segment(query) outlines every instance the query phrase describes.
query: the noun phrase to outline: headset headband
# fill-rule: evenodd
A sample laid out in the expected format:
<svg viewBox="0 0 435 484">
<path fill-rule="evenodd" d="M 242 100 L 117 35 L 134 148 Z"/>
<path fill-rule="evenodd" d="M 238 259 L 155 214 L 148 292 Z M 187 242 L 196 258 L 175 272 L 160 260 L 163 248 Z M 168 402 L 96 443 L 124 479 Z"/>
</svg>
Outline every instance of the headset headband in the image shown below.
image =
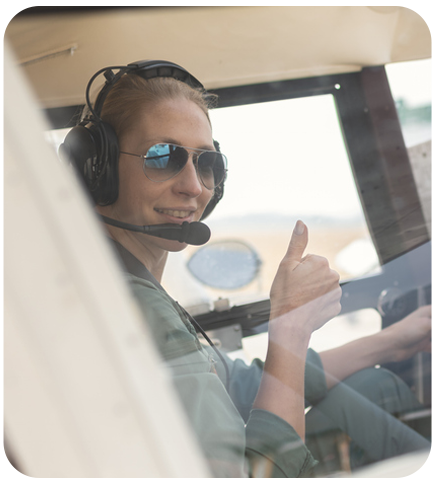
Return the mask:
<svg viewBox="0 0 435 484">
<path fill-rule="evenodd" d="M 170 77 L 185 83 L 195 89 L 205 90 L 201 82 L 192 75 L 184 68 L 172 62 L 158 60 L 154 61 L 145 60 L 128 64 L 127 66 L 111 66 L 101 69 L 94 74 L 88 83 L 86 90 L 86 103 L 93 116 L 100 122 L 102 117 L 100 117 L 104 102 L 111 89 L 123 75 L 133 73 L 141 77 L 146 80 L 159 77 Z M 95 79 L 103 73 L 107 81 L 98 95 L 93 107 L 90 101 L 90 93 L 91 87 Z M 112 71 L 119 70 L 116 74 Z"/>
<path fill-rule="evenodd" d="M 136 69 L 136 74 L 139 75 L 145 79 L 149 79 L 157 77 L 170 77 L 181 81 L 191 86 L 192 88 L 205 90 L 201 82 L 182 67 L 176 64 L 165 61 L 141 61 L 128 64 L 128 67 Z"/>
</svg>

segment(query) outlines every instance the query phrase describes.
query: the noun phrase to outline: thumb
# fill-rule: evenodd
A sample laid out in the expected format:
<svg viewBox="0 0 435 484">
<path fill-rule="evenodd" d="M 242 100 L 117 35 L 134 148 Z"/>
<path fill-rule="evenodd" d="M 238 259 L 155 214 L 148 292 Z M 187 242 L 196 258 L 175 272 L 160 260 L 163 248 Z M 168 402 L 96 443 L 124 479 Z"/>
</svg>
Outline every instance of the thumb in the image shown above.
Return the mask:
<svg viewBox="0 0 435 484">
<path fill-rule="evenodd" d="M 307 246 L 308 242 L 308 230 L 306 226 L 302 221 L 298 220 L 293 231 L 287 251 L 285 257 L 287 261 L 291 261 L 290 265 L 292 270 L 298 266 L 301 261 L 304 252 Z"/>
</svg>

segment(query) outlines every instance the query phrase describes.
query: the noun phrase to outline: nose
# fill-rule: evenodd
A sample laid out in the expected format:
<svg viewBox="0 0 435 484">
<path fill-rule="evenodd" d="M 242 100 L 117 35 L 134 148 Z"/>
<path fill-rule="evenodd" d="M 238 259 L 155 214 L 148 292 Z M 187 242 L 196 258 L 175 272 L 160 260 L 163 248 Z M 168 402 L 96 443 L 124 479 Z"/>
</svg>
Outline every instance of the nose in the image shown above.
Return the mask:
<svg viewBox="0 0 435 484">
<path fill-rule="evenodd" d="M 196 166 L 194 162 L 195 153 L 189 153 L 189 158 L 186 164 L 180 173 L 175 177 L 176 183 L 176 187 L 179 192 L 187 195 L 190 197 L 198 197 L 202 192 L 204 187 L 199 177 L 198 171 Z"/>
</svg>

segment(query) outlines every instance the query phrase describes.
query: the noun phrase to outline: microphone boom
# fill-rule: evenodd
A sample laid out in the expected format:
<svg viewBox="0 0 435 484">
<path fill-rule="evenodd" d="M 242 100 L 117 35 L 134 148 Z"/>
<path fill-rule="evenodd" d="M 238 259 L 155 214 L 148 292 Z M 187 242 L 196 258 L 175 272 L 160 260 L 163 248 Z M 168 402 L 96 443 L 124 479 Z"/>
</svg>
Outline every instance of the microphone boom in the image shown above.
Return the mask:
<svg viewBox="0 0 435 484">
<path fill-rule="evenodd" d="M 176 224 L 167 224 L 143 226 L 125 223 L 102 215 L 100 215 L 101 219 L 106 223 L 113 226 L 127 230 L 138 232 L 170 240 L 176 240 L 182 243 L 187 243 L 191 245 L 204 245 L 210 238 L 211 233 L 209 227 L 205 224 L 201 222 L 191 222 L 193 223 L 184 222 L 180 225 Z"/>
</svg>

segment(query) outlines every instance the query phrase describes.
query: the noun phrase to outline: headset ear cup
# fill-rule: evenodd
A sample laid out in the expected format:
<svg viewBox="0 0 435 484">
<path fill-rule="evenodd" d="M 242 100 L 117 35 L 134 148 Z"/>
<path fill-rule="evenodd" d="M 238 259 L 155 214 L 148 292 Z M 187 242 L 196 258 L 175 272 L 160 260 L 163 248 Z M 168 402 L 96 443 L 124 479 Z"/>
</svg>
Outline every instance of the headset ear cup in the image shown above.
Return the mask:
<svg viewBox="0 0 435 484">
<path fill-rule="evenodd" d="M 71 163 L 75 168 L 88 188 L 92 183 L 92 167 L 95 163 L 97 151 L 93 137 L 88 129 L 81 125 L 78 125 L 70 130 L 59 148 L 59 156 L 63 161 Z"/>
<path fill-rule="evenodd" d="M 95 203 L 99 205 L 108 205 L 114 203 L 118 197 L 118 170 L 119 148 L 116 134 L 109 124 L 101 122 L 95 123 L 90 122 L 85 125 L 79 125 L 72 128 L 59 148 L 59 156 L 73 165 L 90 193 Z"/>
<path fill-rule="evenodd" d="M 97 169 L 97 178 L 93 193 L 94 200 L 99 205 L 108 205 L 112 204 L 117 200 L 119 192 L 119 173 L 118 169 L 119 159 L 119 145 L 116 133 L 110 124 L 101 122 L 94 126 L 98 128 L 97 143 L 101 143 L 99 150 L 99 161 Z"/>
<path fill-rule="evenodd" d="M 200 220 L 204 220 L 205 218 L 209 216 L 223 196 L 224 192 L 224 188 L 225 178 L 222 183 L 217 187 L 215 189 L 214 194 L 212 198 L 206 207 L 200 219 Z M 220 152 L 220 145 L 218 141 L 217 140 L 213 140 L 214 148 L 215 146 L 216 151 Z"/>
<path fill-rule="evenodd" d="M 222 182 L 222 184 L 215 188 L 215 190 L 214 194 L 212 198 L 206 207 L 200 219 L 200 220 L 204 220 L 205 218 L 209 216 L 223 196 L 224 189 L 224 185 Z"/>
</svg>

